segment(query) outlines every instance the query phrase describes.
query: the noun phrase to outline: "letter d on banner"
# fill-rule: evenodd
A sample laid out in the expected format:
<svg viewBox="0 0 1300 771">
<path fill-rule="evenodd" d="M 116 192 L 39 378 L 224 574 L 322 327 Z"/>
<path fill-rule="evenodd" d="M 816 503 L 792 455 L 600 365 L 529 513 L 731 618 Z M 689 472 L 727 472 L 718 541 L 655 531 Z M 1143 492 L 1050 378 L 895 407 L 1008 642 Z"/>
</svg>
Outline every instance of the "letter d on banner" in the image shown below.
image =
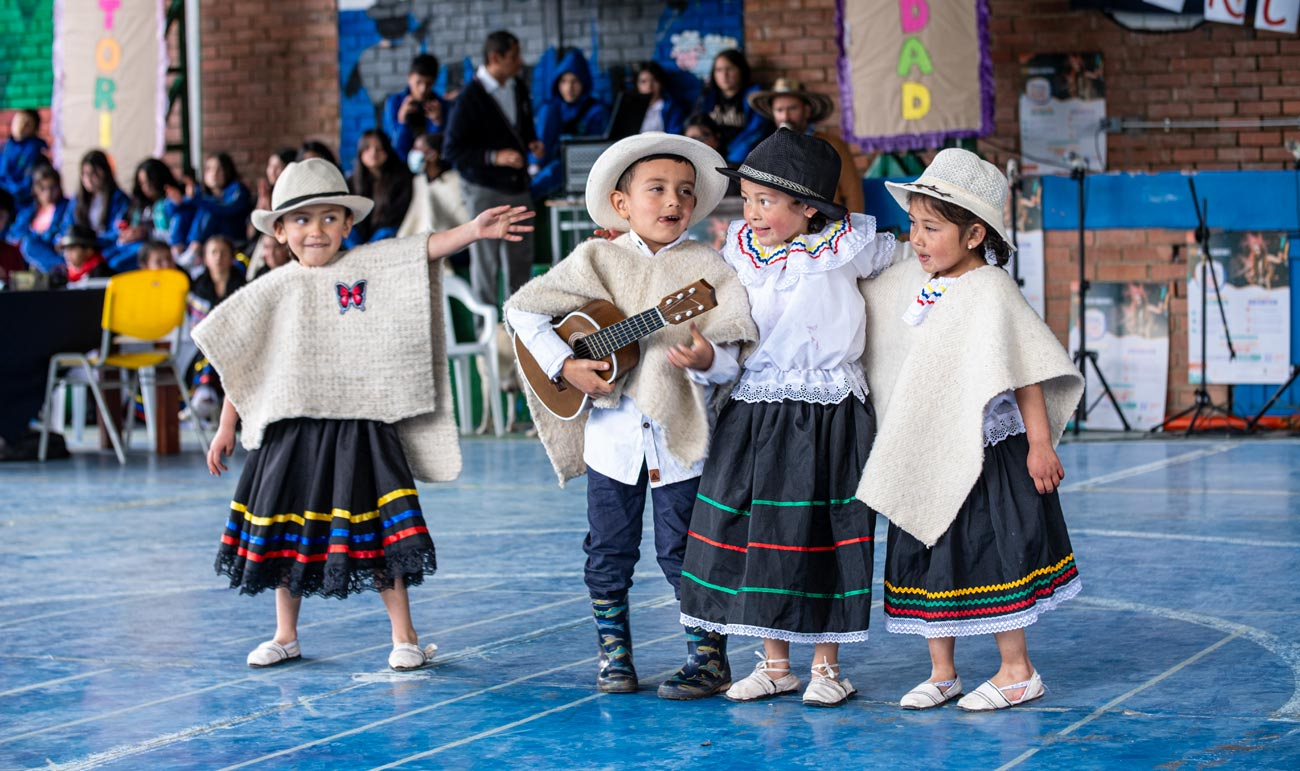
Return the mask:
<svg viewBox="0 0 1300 771">
<path fill-rule="evenodd" d="M 931 103 L 930 90 L 920 83 L 906 82 L 902 84 L 902 116 L 904 120 L 919 120 L 929 113 Z"/>
</svg>

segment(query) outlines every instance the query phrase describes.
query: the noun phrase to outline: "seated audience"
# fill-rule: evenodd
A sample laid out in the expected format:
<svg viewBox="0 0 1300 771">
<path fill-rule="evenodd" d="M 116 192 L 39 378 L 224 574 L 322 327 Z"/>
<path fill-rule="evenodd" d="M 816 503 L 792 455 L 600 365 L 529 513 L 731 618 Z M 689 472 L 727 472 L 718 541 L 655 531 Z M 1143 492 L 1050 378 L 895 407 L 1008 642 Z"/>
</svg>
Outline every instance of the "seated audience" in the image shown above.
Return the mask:
<svg viewBox="0 0 1300 771">
<path fill-rule="evenodd" d="M 178 269 L 170 245 L 162 241 L 156 240 L 146 240 L 140 244 L 138 259 L 139 269 L 146 270 L 159 270 Z"/>
<path fill-rule="evenodd" d="M 217 235 L 208 238 L 203 244 L 203 257 L 204 271 L 192 282 L 188 298 L 190 328 L 202 321 L 214 308 L 245 284 L 244 274 L 235 268 L 235 248 L 233 242 L 225 236 Z M 193 397 L 192 409 L 195 416 L 207 423 L 217 419 L 224 394 L 218 374 L 200 351 L 195 354 L 188 370 Z"/>
<path fill-rule="evenodd" d="M 89 226 L 73 223 L 59 239 L 57 246 L 64 260 L 63 264 L 54 268 L 50 274 L 50 283 L 52 287 L 59 287 L 89 279 L 110 277 L 113 272 L 101 251 L 101 241 L 94 229 Z"/>
<path fill-rule="evenodd" d="M 701 94 L 695 110 L 709 115 L 721 128 L 722 154 L 728 162 L 741 163 L 755 146 L 775 130 L 774 125 L 759 114 L 748 104 L 747 96 L 760 88 L 752 82 L 751 69 L 743 53 L 733 48 L 720 52 L 714 59 L 711 73 Z"/>
<path fill-rule="evenodd" d="M 532 192 L 535 198 L 544 198 L 560 192 L 564 184 L 561 160 L 561 137 L 602 137 L 608 125 L 610 116 L 609 107 L 591 95 L 592 77 L 588 63 L 580 50 L 572 48 L 561 60 L 556 69 L 550 97 L 538 110 L 535 119 L 536 134 L 543 146 L 543 155 L 532 159 L 539 168 L 532 178 Z"/>
<path fill-rule="evenodd" d="M 439 134 L 427 134 L 416 138 L 410 159 L 411 170 L 414 174 L 412 199 L 406 215 L 397 232 L 398 237 L 429 231 L 441 232 L 467 222 L 470 218 L 462 193 L 460 175 L 443 161 L 441 151 L 443 136 Z"/>
<path fill-rule="evenodd" d="M 446 124 L 446 118 L 449 113 L 449 103 L 434 91 L 434 84 L 438 77 L 439 61 L 433 54 L 424 53 L 413 57 L 408 73 L 406 89 L 392 94 L 386 98 L 383 111 L 382 130 L 390 137 L 394 150 L 403 161 L 412 148 L 417 137 L 424 134 L 442 132 Z"/>
<path fill-rule="evenodd" d="M 354 225 L 347 242 L 351 246 L 393 237 L 404 218 L 410 205 L 412 196 L 412 176 L 405 159 L 397 156 L 383 131 L 369 130 L 363 132 L 358 142 L 357 156 L 350 183 L 354 194 L 373 199 L 374 207 L 369 217 Z"/>
<path fill-rule="evenodd" d="M 287 245 L 280 243 L 273 235 L 261 234 L 250 258 L 248 270 L 248 281 L 259 278 L 274 269 L 285 265 L 292 259 L 292 255 Z"/>
<path fill-rule="evenodd" d="M 312 158 L 322 158 L 337 166 L 339 165 L 337 157 L 331 148 L 322 142 L 315 140 L 305 140 L 298 151 L 296 160 L 300 161 Z"/>
<path fill-rule="evenodd" d="M 26 270 L 27 266 L 21 252 L 15 245 L 4 239 L 0 239 L 0 281 L 7 285 L 12 272 Z M 0 187 L 0 233 L 4 233 L 16 216 L 14 197 L 6 190 Z"/>
<path fill-rule="evenodd" d="M 133 252 L 121 253 L 117 246 L 118 223 L 124 219 L 130 204 L 130 199 L 119 187 L 106 154 L 100 150 L 91 150 L 84 155 L 80 163 L 79 189 L 65 213 L 59 232 L 66 233 L 71 225 L 76 224 L 91 228 L 99 238 L 100 252 L 114 271 L 130 270 L 135 267 L 135 256 Z"/>
<path fill-rule="evenodd" d="M 0 149 L 0 189 L 6 190 L 13 196 L 17 208 L 25 207 L 32 202 L 31 175 L 38 165 L 49 164 L 47 143 L 39 137 L 40 115 L 36 110 L 22 109 L 15 112 L 11 121 L 9 138 Z"/>
<path fill-rule="evenodd" d="M 20 210 L 9 235 L 19 246 L 24 258 L 32 269 L 46 274 L 64 262 L 56 247 L 70 203 L 64 195 L 60 173 L 50 165 L 40 165 L 32 174 L 33 202 Z"/>
<path fill-rule="evenodd" d="M 204 162 L 202 183 L 193 191 L 192 200 L 195 207 L 194 220 L 188 235 L 188 241 L 192 246 L 218 235 L 226 238 L 232 243 L 242 243 L 246 237 L 248 220 L 254 205 L 251 193 L 241 180 L 231 157 L 222 151 L 208 155 Z"/>
<path fill-rule="evenodd" d="M 637 92 L 648 99 L 648 106 L 640 128 L 640 132 L 657 131 L 675 134 L 683 134 L 686 112 L 685 107 L 670 94 L 667 74 L 657 62 L 648 61 L 641 64 L 637 71 L 636 83 Z"/>
<path fill-rule="evenodd" d="M 722 154 L 721 131 L 718 125 L 707 114 L 695 113 L 685 121 L 684 134 L 689 138 L 696 139 Z M 726 196 L 740 196 L 740 183 L 738 178 L 730 178 L 726 192 Z M 734 169 L 739 168 L 740 164 L 728 161 L 727 166 Z"/>
</svg>

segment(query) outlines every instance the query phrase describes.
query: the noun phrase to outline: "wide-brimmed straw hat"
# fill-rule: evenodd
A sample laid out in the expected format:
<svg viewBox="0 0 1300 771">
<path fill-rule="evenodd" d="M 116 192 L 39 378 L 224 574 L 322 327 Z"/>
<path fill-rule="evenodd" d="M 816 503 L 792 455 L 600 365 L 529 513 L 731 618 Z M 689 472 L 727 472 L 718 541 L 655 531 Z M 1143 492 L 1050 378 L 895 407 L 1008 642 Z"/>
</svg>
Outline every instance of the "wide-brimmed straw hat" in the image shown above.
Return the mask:
<svg viewBox="0 0 1300 771">
<path fill-rule="evenodd" d="M 738 169 L 718 168 L 719 172 L 728 177 L 747 180 L 766 187 L 774 188 L 791 195 L 834 220 L 845 217 L 848 209 L 834 202 L 841 169 L 841 159 L 835 148 L 822 139 L 782 128 L 756 146 Z"/>
<path fill-rule="evenodd" d="M 94 229 L 89 226 L 80 224 L 72 224 L 58 240 L 56 246 L 59 250 L 72 246 L 96 249 L 100 248 L 97 234 Z"/>
<path fill-rule="evenodd" d="M 374 207 L 372 199 L 350 194 L 346 181 L 337 166 L 325 159 L 313 158 L 288 164 L 277 180 L 272 193 L 272 209 L 255 209 L 250 218 L 257 230 L 268 235 L 275 235 L 274 222 L 292 210 L 312 205 L 333 204 L 349 209 L 352 213 L 354 224 L 364 219 Z"/>
<path fill-rule="evenodd" d="M 828 117 L 834 111 L 834 104 L 831 98 L 825 95 L 806 90 L 800 81 L 788 78 L 778 78 L 770 90 L 761 90 L 751 93 L 747 98 L 750 107 L 768 120 L 773 120 L 772 103 L 777 96 L 794 96 L 805 102 L 810 107 L 809 123 L 817 123 Z"/>
<path fill-rule="evenodd" d="M 1004 208 L 1008 192 L 1008 181 L 1000 169 L 969 151 L 958 148 L 948 148 L 939 152 L 919 178 L 912 182 L 902 183 L 885 182 L 886 187 L 899 205 L 906 211 L 909 207 L 909 195 L 920 194 L 955 204 L 973 213 L 999 234 L 1008 246 L 1012 245 L 1004 220 Z"/>
<path fill-rule="evenodd" d="M 610 197 L 623 173 L 637 161 L 652 155 L 671 154 L 686 158 L 695 168 L 695 208 L 688 224 L 693 226 L 710 214 L 726 193 L 727 180 L 711 170 L 726 163 L 719 153 L 701 142 L 682 136 L 656 132 L 645 132 L 622 139 L 609 147 L 598 157 L 589 174 L 585 195 L 589 217 L 602 228 L 614 230 L 627 230 L 628 224 L 614 209 Z"/>
</svg>

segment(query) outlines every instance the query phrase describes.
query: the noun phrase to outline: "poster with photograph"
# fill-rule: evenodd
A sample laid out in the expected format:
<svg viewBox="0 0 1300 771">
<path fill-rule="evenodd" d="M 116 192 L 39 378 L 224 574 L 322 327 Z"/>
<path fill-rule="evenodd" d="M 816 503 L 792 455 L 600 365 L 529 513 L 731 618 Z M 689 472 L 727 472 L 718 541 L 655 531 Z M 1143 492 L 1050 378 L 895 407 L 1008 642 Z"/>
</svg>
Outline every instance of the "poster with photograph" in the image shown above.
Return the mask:
<svg viewBox="0 0 1300 771">
<path fill-rule="evenodd" d="M 1086 299 L 1087 349 L 1097 353 L 1095 369 L 1090 363 L 1085 367 L 1087 416 L 1082 426 L 1089 429 L 1120 430 L 1124 427 L 1114 404 L 1105 393 L 1096 372 L 1100 369 L 1130 427 L 1136 430 L 1148 429 L 1160 424 L 1165 416 L 1169 353 L 1169 288 L 1166 284 L 1133 282 L 1090 282 Z M 1074 282 L 1072 289 L 1069 346 L 1072 356 L 1079 348 L 1078 285 Z"/>
<path fill-rule="evenodd" d="M 1008 196 L 1006 217 L 1008 222 L 1013 221 L 1011 210 L 1014 202 L 1015 241 L 1018 248 L 1006 266 L 1007 271 L 1014 277 L 1018 279 L 1023 296 L 1040 317 L 1045 317 L 1045 305 L 1044 232 L 1042 226 L 1042 183 L 1039 177 L 1020 177 Z"/>
<path fill-rule="evenodd" d="M 1085 160 L 1089 171 L 1100 172 L 1106 169 L 1106 134 L 1099 129 L 1106 114 L 1103 63 L 1100 53 L 1038 54 L 1022 62 L 1021 70 L 1023 86 L 1019 98 L 1022 169 L 1025 174 L 1070 174 L 1072 165 L 1067 157 Z"/>
<path fill-rule="evenodd" d="M 1229 232 L 1211 235 L 1209 264 L 1213 277 L 1204 270 L 1204 262 L 1198 254 L 1189 262 L 1188 289 L 1188 309 L 1189 383 L 1200 383 L 1202 377 L 1201 326 L 1204 319 L 1206 327 L 1207 382 L 1211 384 L 1276 384 L 1284 382 L 1290 375 L 1290 318 L 1289 257 L 1290 239 L 1286 233 L 1268 232 Z M 1223 308 L 1221 315 L 1215 292 L 1216 277 Z M 1207 291 L 1203 320 L 1201 299 L 1203 285 Z M 1228 347 L 1229 335 L 1236 355 L 1231 357 Z"/>
</svg>

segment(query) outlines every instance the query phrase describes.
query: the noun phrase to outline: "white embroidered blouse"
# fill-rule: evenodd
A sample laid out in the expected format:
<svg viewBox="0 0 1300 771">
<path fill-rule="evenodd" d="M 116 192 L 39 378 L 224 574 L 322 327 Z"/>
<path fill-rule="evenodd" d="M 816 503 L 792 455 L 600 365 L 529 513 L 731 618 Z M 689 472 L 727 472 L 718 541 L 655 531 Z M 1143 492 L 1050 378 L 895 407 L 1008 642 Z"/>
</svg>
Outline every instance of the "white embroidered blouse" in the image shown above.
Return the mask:
<svg viewBox="0 0 1300 771">
<path fill-rule="evenodd" d="M 984 445 L 988 447 L 996 444 L 1011 436 L 1025 433 L 1026 429 L 1013 391 L 1009 390 L 996 395 L 986 406 L 983 421 Z M 903 314 L 903 321 L 912 326 L 920 326 L 931 308 L 960 281 L 961 277 L 936 277 L 928 280 Z"/>
<path fill-rule="evenodd" d="M 746 288 L 759 334 L 758 346 L 746 360 L 731 398 L 748 402 L 775 402 L 790 400 L 827 404 L 838 403 L 851 393 L 864 403 L 869 389 L 859 362 L 865 345 L 865 311 L 856 280 L 878 274 L 891 263 L 896 239 L 890 233 L 877 233 L 874 217 L 853 214 L 831 223 L 819 233 L 804 235 L 778 247 L 766 248 L 757 242 L 749 225 L 742 220 L 731 223 L 722 253 Z"/>
</svg>

